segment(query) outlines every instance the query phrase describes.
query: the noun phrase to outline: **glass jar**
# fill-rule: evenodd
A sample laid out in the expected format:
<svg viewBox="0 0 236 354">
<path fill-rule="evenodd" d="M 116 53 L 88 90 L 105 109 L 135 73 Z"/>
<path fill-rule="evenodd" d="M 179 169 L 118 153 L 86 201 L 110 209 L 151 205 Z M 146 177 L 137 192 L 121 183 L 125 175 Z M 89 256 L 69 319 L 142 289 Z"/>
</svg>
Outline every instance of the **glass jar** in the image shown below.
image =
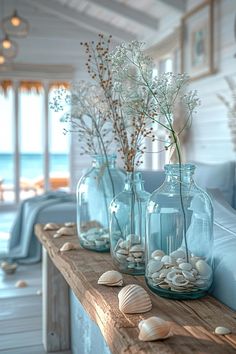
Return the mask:
<svg viewBox="0 0 236 354">
<path fill-rule="evenodd" d="M 115 167 L 116 157 L 115 155 L 110 155 L 106 156 L 102 155 L 93 155 L 92 167 L 80 179 L 77 186 L 77 229 L 81 246 L 90 250 L 104 252 L 110 250 L 109 229 L 109 205 L 114 196 L 122 190 L 124 186 L 124 173 Z"/>
<path fill-rule="evenodd" d="M 146 281 L 151 290 L 161 296 L 176 299 L 194 299 L 199 298 L 205 295 L 212 284 L 213 272 L 212 256 L 213 236 L 213 211 L 211 202 L 209 196 L 195 184 L 193 177 L 195 166 L 191 164 L 179 165 L 180 164 L 165 165 L 166 178 L 164 182 L 151 196 L 147 208 L 147 226 L 146 249 Z"/>
<path fill-rule="evenodd" d="M 110 228 L 111 253 L 114 264 L 118 267 L 121 272 L 136 275 L 140 275 L 145 273 L 145 242 L 146 220 L 146 212 L 147 202 L 150 194 L 144 191 L 143 183 L 140 172 L 128 172 L 126 176 L 126 181 L 124 190 L 113 199 L 111 203 L 110 210 L 111 215 Z"/>
</svg>

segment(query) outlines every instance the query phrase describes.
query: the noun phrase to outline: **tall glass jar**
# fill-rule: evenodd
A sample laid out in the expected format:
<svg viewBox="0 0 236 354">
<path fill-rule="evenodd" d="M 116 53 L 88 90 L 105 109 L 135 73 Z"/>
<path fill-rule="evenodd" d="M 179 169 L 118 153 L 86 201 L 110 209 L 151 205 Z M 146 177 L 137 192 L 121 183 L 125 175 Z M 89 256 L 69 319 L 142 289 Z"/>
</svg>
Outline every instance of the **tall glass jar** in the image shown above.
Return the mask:
<svg viewBox="0 0 236 354">
<path fill-rule="evenodd" d="M 150 195 L 150 194 L 144 191 L 143 182 L 141 177 L 141 173 L 137 172 L 133 173 L 129 171 L 126 176 L 125 189 L 112 200 L 110 208 L 111 217 L 110 226 L 111 253 L 113 261 L 121 272 L 136 275 L 140 275 L 145 273 L 145 242 L 146 220 L 146 213 L 147 201 Z"/>
<path fill-rule="evenodd" d="M 90 250 L 104 252 L 110 250 L 109 229 L 109 205 L 114 196 L 122 190 L 124 186 L 124 173 L 115 167 L 116 157 L 115 155 L 97 155 L 93 156 L 92 167 L 80 179 L 77 186 L 77 228 L 81 246 Z"/>
<path fill-rule="evenodd" d="M 212 232 L 213 222 L 213 211 L 210 199 L 204 191 L 197 187 L 193 179 L 195 166 L 191 164 L 179 165 L 180 164 L 165 165 L 166 179 L 160 188 L 153 192 L 149 201 L 147 209 L 147 225 L 146 252 L 146 281 L 151 290 L 161 296 L 176 299 L 195 299 L 204 296 L 212 284 L 213 272 L 212 256 L 213 236 Z"/>
</svg>

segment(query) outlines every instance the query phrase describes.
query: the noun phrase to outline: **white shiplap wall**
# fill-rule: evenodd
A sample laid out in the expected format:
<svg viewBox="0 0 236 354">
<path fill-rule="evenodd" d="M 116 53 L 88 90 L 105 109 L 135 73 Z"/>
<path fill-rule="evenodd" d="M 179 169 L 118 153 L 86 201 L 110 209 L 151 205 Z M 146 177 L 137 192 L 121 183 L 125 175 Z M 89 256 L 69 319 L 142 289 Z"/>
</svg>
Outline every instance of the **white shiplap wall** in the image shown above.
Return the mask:
<svg viewBox="0 0 236 354">
<path fill-rule="evenodd" d="M 234 36 L 234 20 L 236 13 L 236 0 L 215 0 L 215 51 L 214 49 L 216 74 L 208 76 L 200 80 L 193 81 L 190 87 L 197 90 L 201 100 L 201 106 L 198 110 L 198 112 L 193 121 L 190 137 L 187 148 L 187 158 L 190 160 L 206 162 L 220 162 L 230 160 L 235 160 L 235 154 L 231 140 L 230 131 L 228 127 L 227 111 L 223 104 L 217 97 L 217 93 L 220 93 L 231 99 L 230 92 L 224 78 L 227 75 L 233 76 L 236 81 L 236 58 L 233 57 L 236 52 L 236 42 Z M 194 7 L 202 1 L 190 0 L 188 10 Z"/>
</svg>

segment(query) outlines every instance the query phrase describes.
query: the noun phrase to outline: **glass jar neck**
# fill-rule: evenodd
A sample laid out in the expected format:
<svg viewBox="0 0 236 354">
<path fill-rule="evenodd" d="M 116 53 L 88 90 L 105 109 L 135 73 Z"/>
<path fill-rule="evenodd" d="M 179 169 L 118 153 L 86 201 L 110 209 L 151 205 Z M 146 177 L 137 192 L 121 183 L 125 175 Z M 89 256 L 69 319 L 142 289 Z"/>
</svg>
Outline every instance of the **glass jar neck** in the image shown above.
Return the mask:
<svg viewBox="0 0 236 354">
<path fill-rule="evenodd" d="M 181 182 L 186 184 L 190 184 L 194 182 L 193 175 L 194 175 L 195 167 L 193 164 L 168 164 L 163 168 L 165 169 L 166 179 L 167 182 L 180 181 L 181 179 Z"/>
<path fill-rule="evenodd" d="M 126 175 L 125 185 L 124 190 L 129 191 L 133 190 L 138 191 L 143 191 L 144 189 L 144 181 L 142 180 L 142 176 L 140 172 L 127 172 Z"/>
<path fill-rule="evenodd" d="M 92 156 L 93 160 L 92 161 L 92 166 L 95 168 L 107 167 L 111 168 L 115 168 L 116 162 L 116 155 L 114 154 L 110 155 L 94 155 Z"/>
</svg>

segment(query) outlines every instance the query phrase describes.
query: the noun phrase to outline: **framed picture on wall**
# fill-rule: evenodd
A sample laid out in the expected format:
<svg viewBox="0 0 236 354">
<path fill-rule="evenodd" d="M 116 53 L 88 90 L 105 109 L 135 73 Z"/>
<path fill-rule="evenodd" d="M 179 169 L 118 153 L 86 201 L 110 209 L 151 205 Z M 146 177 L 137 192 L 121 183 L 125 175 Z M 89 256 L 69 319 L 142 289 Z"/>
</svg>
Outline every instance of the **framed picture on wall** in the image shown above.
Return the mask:
<svg viewBox="0 0 236 354">
<path fill-rule="evenodd" d="M 189 74 L 192 80 L 201 78 L 214 73 L 214 42 L 213 19 L 213 0 L 205 0 L 204 2 L 185 15 L 182 19 L 181 32 L 181 71 Z"/>
</svg>

